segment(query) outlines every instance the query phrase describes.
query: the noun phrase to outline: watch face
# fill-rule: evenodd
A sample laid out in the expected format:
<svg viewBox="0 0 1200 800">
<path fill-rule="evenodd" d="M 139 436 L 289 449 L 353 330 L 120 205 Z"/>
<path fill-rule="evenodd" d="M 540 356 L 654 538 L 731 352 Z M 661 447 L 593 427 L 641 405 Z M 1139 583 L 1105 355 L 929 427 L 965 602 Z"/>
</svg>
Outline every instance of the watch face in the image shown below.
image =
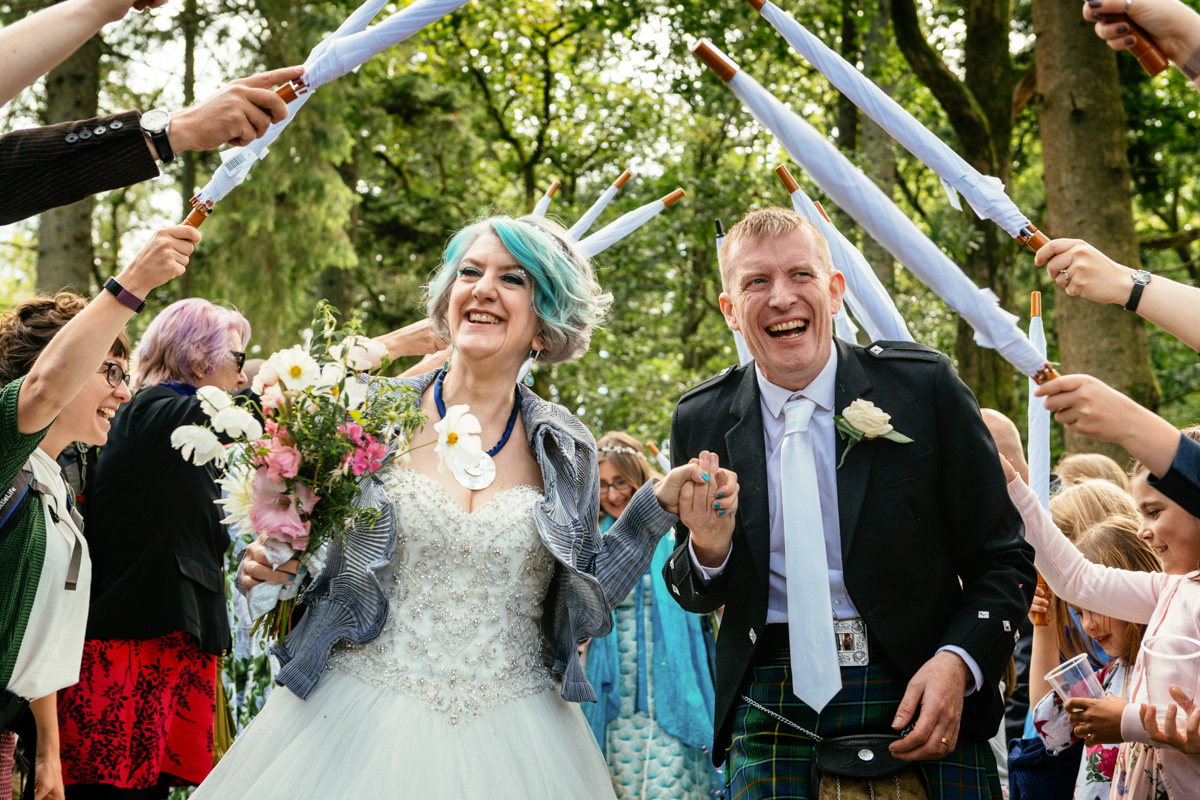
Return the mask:
<svg viewBox="0 0 1200 800">
<path fill-rule="evenodd" d="M 1144 285 L 1150 282 L 1153 274 L 1147 271 L 1139 269 L 1134 271 L 1132 274 L 1132 278 L 1134 282 Z"/>
<path fill-rule="evenodd" d="M 149 133 L 159 132 L 166 128 L 170 120 L 170 116 L 168 112 L 160 109 L 153 109 L 141 115 L 140 122 L 142 129 Z"/>
</svg>

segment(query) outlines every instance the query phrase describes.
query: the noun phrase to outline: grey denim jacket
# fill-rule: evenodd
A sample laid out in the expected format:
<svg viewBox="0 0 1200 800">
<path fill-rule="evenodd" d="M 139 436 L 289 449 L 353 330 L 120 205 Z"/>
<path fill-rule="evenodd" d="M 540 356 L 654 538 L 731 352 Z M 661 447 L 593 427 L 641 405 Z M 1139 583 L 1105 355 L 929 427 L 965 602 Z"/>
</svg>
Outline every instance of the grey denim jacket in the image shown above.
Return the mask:
<svg viewBox="0 0 1200 800">
<path fill-rule="evenodd" d="M 595 440 L 585 426 L 562 406 L 547 402 L 519 384 L 523 424 L 543 477 L 544 497 L 534 506 L 534 519 L 541 540 L 558 562 L 543 605 L 543 661 L 562 682 L 562 697 L 569 701 L 596 701 L 577 654 L 577 643 L 588 636 L 605 636 L 612 628 L 611 610 L 626 597 L 649 566 L 657 542 L 679 519 L 660 507 L 649 481 L 638 490 L 616 524 L 602 537 L 598 531 L 598 470 Z M 325 567 L 301 596 L 305 612 L 293 630 L 272 649 L 283 665 L 275 681 L 305 699 L 318 684 L 333 646 L 342 640 L 360 644 L 374 640 L 382 632 L 389 605 L 376 573 L 390 562 L 398 540 L 394 509 L 378 478 L 366 481 L 361 503 L 384 510 L 373 528 L 352 531 L 343 545 L 335 547 Z M 381 379 L 425 392 L 436 372 L 409 379 Z"/>
</svg>

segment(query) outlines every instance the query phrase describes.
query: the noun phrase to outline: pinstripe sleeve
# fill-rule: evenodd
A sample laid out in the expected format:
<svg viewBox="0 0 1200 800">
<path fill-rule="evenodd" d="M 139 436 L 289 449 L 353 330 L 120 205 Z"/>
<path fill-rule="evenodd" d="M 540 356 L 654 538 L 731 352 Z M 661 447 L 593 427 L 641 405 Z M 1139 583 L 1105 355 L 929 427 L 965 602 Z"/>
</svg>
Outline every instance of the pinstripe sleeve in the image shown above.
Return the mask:
<svg viewBox="0 0 1200 800">
<path fill-rule="evenodd" d="M 145 143 L 137 111 L 128 111 L 119 114 L 19 131 L 0 136 L 0 224 L 7 224 L 35 215 L 50 208 L 72 204 L 98 192 L 124 187 L 159 176 L 158 168 Z"/>
</svg>

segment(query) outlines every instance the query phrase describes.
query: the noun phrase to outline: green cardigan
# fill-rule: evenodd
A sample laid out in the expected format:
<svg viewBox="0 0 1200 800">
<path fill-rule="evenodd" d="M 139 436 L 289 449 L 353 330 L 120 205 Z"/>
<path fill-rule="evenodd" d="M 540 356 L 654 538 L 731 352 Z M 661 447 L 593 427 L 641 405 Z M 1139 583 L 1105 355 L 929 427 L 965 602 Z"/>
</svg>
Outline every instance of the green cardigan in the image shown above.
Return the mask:
<svg viewBox="0 0 1200 800">
<path fill-rule="evenodd" d="M 36 594 L 45 555 L 46 541 L 45 515 L 40 497 L 35 494 L 17 525 L 0 546 L 0 686 L 7 687 L 11 679 Z M 4 491 L 16 476 L 45 436 L 49 426 L 36 434 L 24 435 L 19 432 L 17 421 L 18 392 L 25 379 L 23 375 L 0 389 L 0 491 Z"/>
</svg>

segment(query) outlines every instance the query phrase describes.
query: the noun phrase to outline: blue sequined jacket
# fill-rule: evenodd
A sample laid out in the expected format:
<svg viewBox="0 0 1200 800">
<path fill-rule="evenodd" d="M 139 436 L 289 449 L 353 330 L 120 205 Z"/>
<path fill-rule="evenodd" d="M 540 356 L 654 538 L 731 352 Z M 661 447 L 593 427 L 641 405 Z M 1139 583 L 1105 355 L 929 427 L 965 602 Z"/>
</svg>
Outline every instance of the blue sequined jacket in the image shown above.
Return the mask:
<svg viewBox="0 0 1200 800">
<path fill-rule="evenodd" d="M 638 490 L 618 522 L 602 537 L 598 530 L 598 472 L 595 440 L 586 427 L 563 407 L 546 401 L 519 384 L 522 417 L 530 448 L 541 469 L 545 494 L 532 510 L 541 540 L 558 562 L 543 606 L 543 661 L 562 682 L 562 697 L 572 702 L 597 700 L 578 659 L 577 643 L 588 636 L 605 636 L 612 628 L 611 610 L 627 596 L 649 565 L 659 538 L 678 520 L 659 506 L 649 481 Z M 295 628 L 272 650 L 283 665 L 275 681 L 305 699 L 318 684 L 333 646 L 338 642 L 367 643 L 382 633 L 389 605 L 376 573 L 390 562 L 398 540 L 394 508 L 378 479 L 366 482 L 361 504 L 384 510 L 372 529 L 352 531 L 344 545 L 334 549 L 325 567 L 303 593 L 304 614 Z M 389 380 L 424 393 L 436 372 L 414 378 Z"/>
</svg>

